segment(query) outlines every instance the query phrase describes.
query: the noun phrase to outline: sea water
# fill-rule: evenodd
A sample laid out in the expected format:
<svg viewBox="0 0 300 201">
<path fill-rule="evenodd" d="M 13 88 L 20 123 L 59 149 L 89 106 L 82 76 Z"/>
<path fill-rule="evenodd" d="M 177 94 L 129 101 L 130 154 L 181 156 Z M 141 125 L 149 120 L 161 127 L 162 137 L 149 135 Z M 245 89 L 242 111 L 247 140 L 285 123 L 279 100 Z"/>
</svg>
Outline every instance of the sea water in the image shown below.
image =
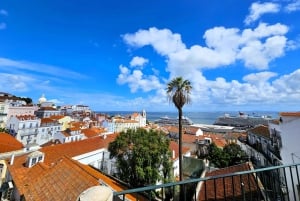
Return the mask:
<svg viewBox="0 0 300 201">
<path fill-rule="evenodd" d="M 233 116 L 237 116 L 239 115 L 239 111 L 229 111 L 227 112 L 221 111 L 217 112 L 183 112 L 183 115 L 187 117 L 193 121 L 193 123 L 202 124 L 213 124 L 216 120 L 218 117 L 223 116 L 226 114 Z M 147 112 L 146 110 L 147 119 L 148 121 L 153 122 L 158 119 L 166 116 L 170 118 L 176 118 L 178 117 L 178 113 L 177 111 L 171 112 Z M 279 116 L 279 112 L 271 111 L 248 111 L 243 113 L 246 114 L 250 116 L 269 116 L 273 118 L 278 118 Z M 110 111 L 106 112 L 102 112 L 100 113 L 107 114 L 113 116 L 118 115 L 123 116 L 127 116 L 134 113 L 133 111 Z"/>
</svg>

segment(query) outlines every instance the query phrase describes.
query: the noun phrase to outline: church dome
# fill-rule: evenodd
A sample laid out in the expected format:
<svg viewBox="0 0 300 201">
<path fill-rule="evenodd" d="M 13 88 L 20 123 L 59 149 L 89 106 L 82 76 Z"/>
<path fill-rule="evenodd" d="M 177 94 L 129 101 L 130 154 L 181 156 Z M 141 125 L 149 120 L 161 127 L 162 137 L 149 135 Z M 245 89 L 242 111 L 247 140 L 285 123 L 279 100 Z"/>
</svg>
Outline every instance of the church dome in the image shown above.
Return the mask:
<svg viewBox="0 0 300 201">
<path fill-rule="evenodd" d="M 42 94 L 42 95 L 39 99 L 39 104 L 40 104 L 47 101 L 47 99 L 46 99 L 44 94 Z"/>
</svg>

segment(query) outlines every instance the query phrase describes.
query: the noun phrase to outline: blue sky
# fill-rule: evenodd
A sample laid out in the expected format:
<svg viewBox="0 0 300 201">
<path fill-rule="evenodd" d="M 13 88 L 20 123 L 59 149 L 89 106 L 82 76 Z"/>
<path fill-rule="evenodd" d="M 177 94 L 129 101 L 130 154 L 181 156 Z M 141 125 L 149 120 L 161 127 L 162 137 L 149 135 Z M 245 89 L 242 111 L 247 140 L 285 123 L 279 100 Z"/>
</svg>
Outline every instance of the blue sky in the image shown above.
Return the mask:
<svg viewBox="0 0 300 201">
<path fill-rule="evenodd" d="M 300 0 L 252 1 L 220 0 L 189 0 L 139 1 L 93 0 L 89 1 L 79 0 L 70 1 L 52 0 L 29 0 L 25 1 L 11 0 L 0 0 L 0 90 L 19 96 L 31 97 L 35 103 L 43 93 L 49 101 L 54 101 L 57 105 L 78 104 L 88 105 L 95 111 L 140 111 L 144 108 L 148 111 L 176 111 L 175 107 L 168 102 L 165 91 L 166 83 L 176 76 L 181 76 L 191 81 L 193 88 L 191 95 L 192 103 L 183 107 L 185 111 L 247 111 L 251 110 L 286 111 L 299 111 L 300 105 Z"/>
</svg>

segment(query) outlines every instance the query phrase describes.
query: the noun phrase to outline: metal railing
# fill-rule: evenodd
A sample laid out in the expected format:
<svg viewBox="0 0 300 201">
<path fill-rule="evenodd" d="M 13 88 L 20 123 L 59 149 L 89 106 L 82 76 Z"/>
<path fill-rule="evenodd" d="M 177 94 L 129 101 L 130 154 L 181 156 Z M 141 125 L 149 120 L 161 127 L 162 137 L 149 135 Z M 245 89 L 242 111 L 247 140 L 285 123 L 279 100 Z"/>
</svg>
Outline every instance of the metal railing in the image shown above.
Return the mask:
<svg viewBox="0 0 300 201">
<path fill-rule="evenodd" d="M 226 201 L 263 201 L 300 201 L 300 185 L 299 174 L 300 162 L 299 164 L 295 164 L 276 166 L 233 173 L 207 177 L 191 179 L 178 182 L 169 183 L 127 190 L 119 192 L 114 192 L 114 201 L 121 200 L 159 200 L 164 201 L 166 200 L 181 201 L 197 200 L 202 201 Z M 183 189 L 184 193 L 183 194 L 184 196 L 179 199 L 179 189 Z"/>
</svg>

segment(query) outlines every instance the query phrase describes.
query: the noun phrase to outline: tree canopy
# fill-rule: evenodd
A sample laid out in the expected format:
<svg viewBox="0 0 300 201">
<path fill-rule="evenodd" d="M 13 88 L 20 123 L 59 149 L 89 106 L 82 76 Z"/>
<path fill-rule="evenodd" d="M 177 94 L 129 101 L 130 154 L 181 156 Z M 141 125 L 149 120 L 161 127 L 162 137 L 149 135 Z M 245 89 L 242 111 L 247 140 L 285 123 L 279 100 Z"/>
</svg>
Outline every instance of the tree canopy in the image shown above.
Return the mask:
<svg viewBox="0 0 300 201">
<path fill-rule="evenodd" d="M 238 144 L 231 143 L 226 145 L 223 149 L 223 150 L 219 148 L 213 143 L 211 145 L 210 143 L 209 149 L 208 160 L 216 166 L 216 167 L 221 168 L 222 168 L 246 162 L 247 158 L 247 154 L 244 152 Z"/>
<path fill-rule="evenodd" d="M 121 132 L 119 136 L 114 141 L 109 144 L 110 158 L 116 158 L 119 179 L 129 184 L 133 187 L 139 187 L 149 185 L 154 185 L 157 181 L 162 180 L 165 182 L 170 178 L 170 173 L 172 165 L 171 160 L 171 153 L 169 149 L 169 141 L 162 132 L 160 132 L 153 130 L 147 130 L 141 128 L 134 130 L 135 129 L 130 129 L 124 132 Z"/>
</svg>

